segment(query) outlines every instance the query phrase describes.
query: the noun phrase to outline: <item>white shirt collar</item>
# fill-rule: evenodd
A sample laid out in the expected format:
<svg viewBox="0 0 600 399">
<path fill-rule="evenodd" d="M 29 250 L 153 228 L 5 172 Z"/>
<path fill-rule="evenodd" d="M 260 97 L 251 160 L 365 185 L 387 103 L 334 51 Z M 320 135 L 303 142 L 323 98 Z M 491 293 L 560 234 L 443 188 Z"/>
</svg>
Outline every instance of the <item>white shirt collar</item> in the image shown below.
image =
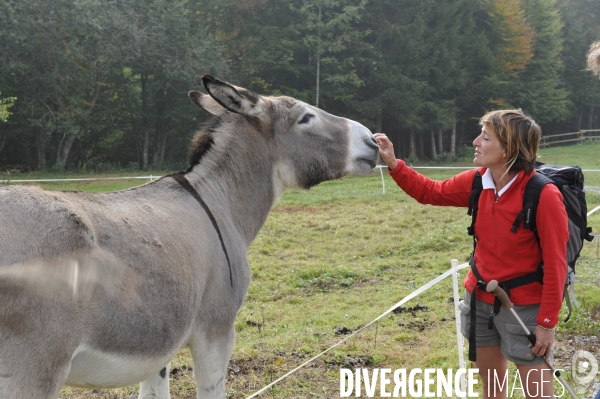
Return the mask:
<svg viewBox="0 0 600 399">
<path fill-rule="evenodd" d="M 496 198 L 499 198 L 511 185 L 516 179 L 518 175 L 518 172 L 513 178 L 510 182 L 503 187 L 499 192 L 496 192 L 496 188 L 492 177 L 491 170 L 489 169 L 488 168 L 482 177 L 482 183 L 483 189 L 493 189 L 496 195 Z"/>
</svg>

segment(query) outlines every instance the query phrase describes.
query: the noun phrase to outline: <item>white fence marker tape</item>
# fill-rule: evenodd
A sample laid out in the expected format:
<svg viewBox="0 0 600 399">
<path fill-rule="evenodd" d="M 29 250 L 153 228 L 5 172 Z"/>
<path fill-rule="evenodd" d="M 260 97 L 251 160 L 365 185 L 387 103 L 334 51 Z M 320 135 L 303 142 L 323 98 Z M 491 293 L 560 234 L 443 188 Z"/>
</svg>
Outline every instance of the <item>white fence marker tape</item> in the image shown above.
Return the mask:
<svg viewBox="0 0 600 399">
<path fill-rule="evenodd" d="M 411 293 L 375 319 L 326 350 L 320 353 L 284 375 L 245 399 L 251 399 L 261 394 L 269 388 L 306 365 L 333 349 L 368 327 L 388 314 L 398 307 L 407 302 L 446 278 L 454 273 L 454 268 L 447 271 Z M 456 271 L 470 266 L 468 263 L 457 266 Z"/>
<path fill-rule="evenodd" d="M 382 194 L 385 195 L 385 185 L 383 169 L 386 168 L 387 170 L 387 166 L 385 165 L 376 165 L 375 169 L 378 169 L 380 173 L 381 178 L 382 190 Z"/>
<path fill-rule="evenodd" d="M 381 174 L 382 188 L 383 193 L 381 194 L 385 195 L 385 185 L 383 171 L 383 166 L 379 166 L 380 174 Z"/>
<path fill-rule="evenodd" d="M 587 213 L 587 215 L 588 217 L 600 209 L 600 206 L 598 206 L 591 211 Z"/>
<path fill-rule="evenodd" d="M 464 358 L 464 339 L 461 333 L 461 313 L 458 307 L 459 300 L 458 281 L 458 260 L 452 258 L 451 262 L 452 272 L 452 277 L 454 300 L 455 320 L 457 339 L 457 348 L 458 352 L 459 368 L 466 369 L 466 366 Z M 460 382 L 461 386 L 461 392 L 466 392 L 466 377 L 462 373 Z M 462 396 L 463 399 L 467 396 Z"/>
</svg>

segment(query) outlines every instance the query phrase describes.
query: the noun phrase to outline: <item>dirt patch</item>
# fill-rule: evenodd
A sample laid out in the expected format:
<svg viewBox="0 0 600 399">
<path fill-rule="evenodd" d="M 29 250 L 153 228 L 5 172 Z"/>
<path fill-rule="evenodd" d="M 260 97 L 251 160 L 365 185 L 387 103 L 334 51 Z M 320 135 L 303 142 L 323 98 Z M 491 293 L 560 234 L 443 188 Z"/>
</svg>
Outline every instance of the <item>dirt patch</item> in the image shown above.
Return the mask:
<svg viewBox="0 0 600 399">
<path fill-rule="evenodd" d="M 397 314 L 406 313 L 410 313 L 414 316 L 417 311 L 427 311 L 427 307 L 423 305 L 417 305 L 413 307 L 406 307 L 400 306 L 393 309 L 392 313 Z"/>
<path fill-rule="evenodd" d="M 592 381 L 584 385 L 578 384 L 573 380 L 572 373 L 573 364 L 577 367 L 581 367 L 581 363 L 586 360 L 578 357 L 577 352 L 582 351 L 589 352 L 595 359 L 600 361 L 600 340 L 597 336 L 572 333 L 559 333 L 555 345 L 555 353 L 554 364 L 556 368 L 563 370 L 562 375 L 582 398 L 593 398 L 594 394 L 600 387 L 599 375 Z M 274 373 L 274 369 L 291 369 L 314 354 L 293 352 L 288 353 L 280 352 L 267 357 L 247 359 L 232 359 L 228 369 L 228 385 L 244 383 L 249 380 L 253 381 L 261 379 L 259 377 L 272 373 L 280 375 L 281 371 Z M 350 369 L 374 367 L 372 355 L 348 355 L 333 358 L 329 356 L 319 359 L 306 366 L 305 368 L 327 370 L 346 368 Z M 424 331 L 431 322 L 420 322 L 414 321 L 400 326 L 403 328 L 418 331 Z M 347 327 L 342 327 L 335 330 L 336 335 L 345 335 L 354 331 Z M 584 378 L 586 373 L 580 371 L 577 375 Z M 298 378 L 312 378 L 307 375 L 298 376 Z M 256 390 L 261 384 L 257 381 Z M 411 313 L 408 310 L 401 313 Z M 423 309 L 412 309 L 418 311 Z"/>
</svg>

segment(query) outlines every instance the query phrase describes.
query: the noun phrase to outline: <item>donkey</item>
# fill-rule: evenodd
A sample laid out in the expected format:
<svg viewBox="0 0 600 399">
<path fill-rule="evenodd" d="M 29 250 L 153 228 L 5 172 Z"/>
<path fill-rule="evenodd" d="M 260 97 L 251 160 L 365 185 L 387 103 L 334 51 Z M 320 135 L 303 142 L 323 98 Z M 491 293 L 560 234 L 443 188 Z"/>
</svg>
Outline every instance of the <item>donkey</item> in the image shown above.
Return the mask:
<svg viewBox="0 0 600 399">
<path fill-rule="evenodd" d="M 206 75 L 201 78 L 208 95 L 191 90 L 189 99 L 212 116 L 195 135 L 191 144 L 189 169 L 132 189 L 108 193 L 52 192 L 25 186 L 3 186 L 0 191 L 0 399 L 57 399 L 63 385 L 92 388 L 110 388 L 140 384 L 139 398 L 169 398 L 169 360 L 183 347 L 190 347 L 198 398 L 225 398 L 226 371 L 234 343 L 234 320 L 244 300 L 251 279 L 247 251 L 265 221 L 272 206 L 286 188 L 308 188 L 327 180 L 368 172 L 377 164 L 378 148 L 371 132 L 359 123 L 332 115 L 291 97 L 265 97 Z"/>
</svg>

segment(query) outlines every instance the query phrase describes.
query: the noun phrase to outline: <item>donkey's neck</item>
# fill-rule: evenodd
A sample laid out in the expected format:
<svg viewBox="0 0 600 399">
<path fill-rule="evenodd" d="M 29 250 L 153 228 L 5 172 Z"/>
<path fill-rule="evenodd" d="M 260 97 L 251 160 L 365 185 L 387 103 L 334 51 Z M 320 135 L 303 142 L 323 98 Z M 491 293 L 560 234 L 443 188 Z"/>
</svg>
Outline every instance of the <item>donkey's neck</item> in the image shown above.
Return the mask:
<svg viewBox="0 0 600 399">
<path fill-rule="evenodd" d="M 255 238 L 266 221 L 269 212 L 277 199 L 273 181 L 273 168 L 274 162 L 267 149 L 267 143 L 254 141 L 250 141 L 251 146 L 245 147 L 236 141 L 235 146 L 221 145 L 217 142 L 215 148 L 205 155 L 186 175 L 192 185 L 205 199 L 217 218 L 228 218 L 246 242 L 248 247 Z M 228 148 L 226 153 L 221 149 Z"/>
</svg>

